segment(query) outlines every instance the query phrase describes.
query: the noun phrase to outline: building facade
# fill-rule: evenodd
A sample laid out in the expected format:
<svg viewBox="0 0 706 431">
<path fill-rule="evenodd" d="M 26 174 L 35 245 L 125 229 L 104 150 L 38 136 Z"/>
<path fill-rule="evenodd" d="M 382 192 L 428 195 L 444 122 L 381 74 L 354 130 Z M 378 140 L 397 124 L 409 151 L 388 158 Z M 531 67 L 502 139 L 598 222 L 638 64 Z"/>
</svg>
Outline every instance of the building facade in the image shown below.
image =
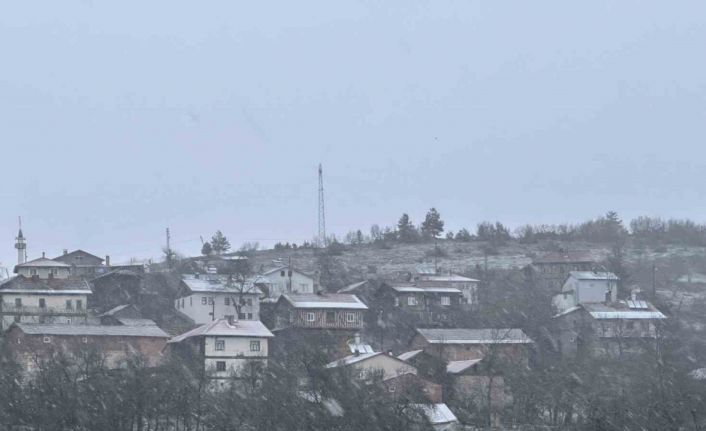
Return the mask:
<svg viewBox="0 0 706 431">
<path fill-rule="evenodd" d="M 552 302 L 555 309 L 560 312 L 584 303 L 593 303 L 616 302 L 617 298 L 619 278 L 614 274 L 610 272 L 576 271 L 571 271 L 565 281 L 562 287 L 561 292 L 553 297 Z"/>
<path fill-rule="evenodd" d="M 260 306 L 259 299 L 262 294 L 258 287 L 248 281 L 242 282 L 232 281 L 228 277 L 215 274 L 199 274 L 191 276 L 183 276 L 177 298 L 174 303 L 175 309 L 197 324 L 205 324 L 221 319 L 254 320 L 260 320 Z"/>
<path fill-rule="evenodd" d="M 315 291 L 315 278 L 305 273 L 287 266 L 282 266 L 265 271 L 256 278 L 258 285 L 262 287 L 266 297 L 273 300 L 279 299 L 280 295 L 288 293 L 291 294 L 313 294 Z"/>
</svg>

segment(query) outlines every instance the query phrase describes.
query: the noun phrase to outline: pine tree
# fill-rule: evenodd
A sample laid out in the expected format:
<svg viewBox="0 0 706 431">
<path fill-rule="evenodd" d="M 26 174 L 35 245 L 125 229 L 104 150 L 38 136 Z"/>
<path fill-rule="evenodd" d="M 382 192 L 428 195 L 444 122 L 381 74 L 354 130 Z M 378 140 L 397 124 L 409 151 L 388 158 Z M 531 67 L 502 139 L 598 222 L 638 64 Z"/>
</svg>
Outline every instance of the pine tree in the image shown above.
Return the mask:
<svg viewBox="0 0 706 431">
<path fill-rule="evenodd" d="M 224 236 L 219 229 L 213 236 L 211 240 L 211 247 L 214 252 L 219 255 L 228 251 L 231 247 L 229 240 Z"/>
<path fill-rule="evenodd" d="M 212 247 L 210 243 L 211 242 L 205 242 L 202 247 L 201 251 L 202 255 L 207 256 L 211 255 L 213 251 Z"/>
<path fill-rule="evenodd" d="M 398 222 L 398 237 L 400 241 L 406 242 L 410 242 L 414 240 L 416 235 L 415 236 L 416 230 L 407 213 L 403 213 Z"/>
<path fill-rule="evenodd" d="M 425 236 L 435 238 L 439 236 L 444 230 L 444 223 L 440 216 L 438 212 L 435 208 L 431 208 L 427 213 L 424 221 L 421 226 L 421 229 Z"/>
</svg>

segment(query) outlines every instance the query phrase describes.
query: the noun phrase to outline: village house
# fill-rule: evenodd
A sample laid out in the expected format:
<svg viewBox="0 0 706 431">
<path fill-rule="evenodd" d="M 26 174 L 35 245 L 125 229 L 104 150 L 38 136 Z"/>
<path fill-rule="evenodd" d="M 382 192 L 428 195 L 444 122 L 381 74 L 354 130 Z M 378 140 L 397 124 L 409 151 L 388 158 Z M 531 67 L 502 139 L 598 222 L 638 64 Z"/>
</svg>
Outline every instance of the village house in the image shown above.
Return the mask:
<svg viewBox="0 0 706 431">
<path fill-rule="evenodd" d="M 315 278 L 301 271 L 295 269 L 290 266 L 281 266 L 264 271 L 256 277 L 256 284 L 265 292 L 265 296 L 268 300 L 277 301 L 282 294 L 311 294 L 315 292 Z"/>
<path fill-rule="evenodd" d="M 212 379 L 221 380 L 242 377 L 248 366 L 266 366 L 269 353 L 268 340 L 274 336 L 260 321 L 252 320 L 240 320 L 218 319 L 175 337 L 169 341 L 170 348 L 177 354 L 196 355 L 198 362 Z"/>
<path fill-rule="evenodd" d="M 110 260 L 109 255 L 104 259 L 79 249 L 71 252 L 64 248 L 62 255 L 57 257 L 52 260 L 66 264 L 70 266 L 72 276 L 81 277 L 91 277 L 109 272 Z"/>
<path fill-rule="evenodd" d="M 79 358 L 89 352 L 99 354 L 108 368 L 121 368 L 125 361 L 138 354 L 150 366 L 155 366 L 162 362 L 162 353 L 170 336 L 155 325 L 149 326 L 125 326 L 46 324 L 13 323 L 5 335 L 8 348 L 25 372 L 32 373 L 43 360 L 58 352 Z"/>
<path fill-rule="evenodd" d="M 467 329 L 463 328 L 443 329 L 429 329 L 418 328 L 409 348 L 415 350 L 422 350 L 428 354 L 446 361 L 458 361 L 474 359 L 485 359 L 487 363 L 491 360 L 507 363 L 528 363 L 530 351 L 534 343 L 521 329 L 514 328 L 510 329 Z"/>
<path fill-rule="evenodd" d="M 587 303 L 594 303 L 615 302 L 617 299 L 618 286 L 619 278 L 614 274 L 610 272 L 576 271 L 570 271 L 564 283 L 560 293 L 555 295 L 552 300 L 554 308 L 559 312 L 572 308 L 580 304 Z"/>
<path fill-rule="evenodd" d="M 391 355 L 380 352 L 371 352 L 353 354 L 327 364 L 325 368 L 329 369 L 341 367 L 347 367 L 353 369 L 354 376 L 362 380 L 372 383 L 378 379 L 392 396 L 399 396 L 403 395 L 414 396 L 416 392 L 429 402 L 438 403 L 442 401 L 442 390 L 441 385 L 434 383 L 419 376 L 416 368 L 409 364 Z"/>
<path fill-rule="evenodd" d="M 250 281 L 236 281 L 226 276 L 214 274 L 197 274 L 183 276 L 180 284 L 180 288 L 174 303 L 176 310 L 197 324 L 209 323 L 220 319 L 259 320 L 260 307 L 259 298 L 263 293 Z"/>
<path fill-rule="evenodd" d="M 667 317 L 650 303 L 644 300 L 637 299 L 637 295 L 633 294 L 631 299 L 603 303 L 599 302 L 587 303 L 581 303 L 573 307 L 566 309 L 554 316 L 559 337 L 559 349 L 563 355 L 569 356 L 586 355 L 618 355 L 642 352 L 649 346 L 654 347 L 654 343 L 659 335 L 659 323 Z"/>
<path fill-rule="evenodd" d="M 591 271 L 595 269 L 596 263 L 588 252 L 574 251 L 563 251 L 559 252 L 547 253 L 532 259 L 532 263 L 524 268 L 525 275 L 536 283 L 541 288 L 553 292 L 559 292 L 570 272 L 575 271 Z"/>
<path fill-rule="evenodd" d="M 362 330 L 364 318 L 363 312 L 369 308 L 354 295 L 346 294 L 334 294 L 323 293 L 319 294 L 283 294 L 277 302 L 275 314 L 275 328 L 293 327 L 307 329 L 343 330 L 354 333 Z"/>
<path fill-rule="evenodd" d="M 414 278 L 415 286 L 423 288 L 447 288 L 456 289 L 461 292 L 462 298 L 464 304 L 473 304 L 477 303 L 477 292 L 479 280 L 467 277 L 450 272 L 446 273 L 441 273 L 436 271 L 431 274 L 429 270 L 418 269 L 416 276 Z"/>
<path fill-rule="evenodd" d="M 87 308 L 87 299 L 91 294 L 91 290 L 85 281 L 78 279 L 64 277 L 63 270 L 68 268 L 59 267 L 57 272 L 47 271 L 47 268 L 56 268 L 52 266 L 28 267 L 23 266 L 18 269 L 19 275 L 0 283 L 0 328 L 6 329 L 13 323 L 59 323 L 64 324 L 85 323 L 88 315 Z M 24 276 L 24 272 L 37 270 L 30 276 Z"/>
<path fill-rule="evenodd" d="M 458 419 L 445 403 L 439 403 L 435 404 L 418 404 L 413 406 L 420 409 L 424 414 L 432 427 L 436 431 L 453 431 L 462 429 Z"/>
</svg>

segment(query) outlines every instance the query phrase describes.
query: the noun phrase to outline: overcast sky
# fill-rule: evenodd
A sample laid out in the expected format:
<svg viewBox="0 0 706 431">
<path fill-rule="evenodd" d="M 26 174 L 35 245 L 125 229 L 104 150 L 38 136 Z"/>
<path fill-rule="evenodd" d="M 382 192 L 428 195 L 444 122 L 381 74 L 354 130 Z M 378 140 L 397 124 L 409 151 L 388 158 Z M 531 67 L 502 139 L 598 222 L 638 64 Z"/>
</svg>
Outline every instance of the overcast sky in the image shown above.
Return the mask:
<svg viewBox="0 0 706 431">
<path fill-rule="evenodd" d="M 236 244 L 250 239 L 266 243 L 312 239 L 317 227 L 317 163 L 324 163 L 328 228 L 337 235 L 375 223 L 392 225 L 403 211 L 418 223 L 430 206 L 437 207 L 451 230 L 496 218 L 509 224 L 575 222 L 615 209 L 626 219 L 642 214 L 704 219 L 706 188 L 706 1 L 684 1 L 353 1 L 209 2 L 84 0 L 0 3 L 0 199 L 0 263 L 14 265 L 17 216 L 22 215 L 30 258 L 77 248 L 118 260 L 159 255 L 165 227 L 170 226 L 175 249 L 187 254 L 199 252 L 200 240 L 219 228 Z"/>
</svg>

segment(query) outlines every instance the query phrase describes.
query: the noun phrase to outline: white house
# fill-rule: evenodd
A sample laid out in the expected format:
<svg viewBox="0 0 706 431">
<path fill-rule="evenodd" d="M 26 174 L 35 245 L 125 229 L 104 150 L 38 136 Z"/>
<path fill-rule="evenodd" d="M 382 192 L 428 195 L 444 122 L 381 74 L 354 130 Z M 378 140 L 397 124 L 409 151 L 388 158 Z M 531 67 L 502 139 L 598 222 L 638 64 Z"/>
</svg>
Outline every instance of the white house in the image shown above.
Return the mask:
<svg viewBox="0 0 706 431">
<path fill-rule="evenodd" d="M 13 323 L 59 323 L 63 324 L 86 323 L 87 315 L 86 305 L 88 296 L 92 293 L 87 283 L 83 280 L 64 277 L 64 270 L 68 271 L 68 267 L 56 267 L 48 265 L 40 267 L 26 266 L 18 264 L 20 275 L 8 279 L 0 283 L 0 327 L 5 330 Z M 23 275 L 26 270 L 33 275 L 29 276 Z M 52 272 L 53 267 L 60 271 Z"/>
<path fill-rule="evenodd" d="M 619 278 L 613 272 L 571 271 L 568 276 L 562 288 L 561 292 L 553 297 L 553 304 L 559 313 L 560 312 L 585 303 L 611 303 L 617 301 L 617 290 Z"/>
<path fill-rule="evenodd" d="M 48 259 L 44 255 L 40 258 L 16 265 L 13 271 L 17 274 L 26 277 L 37 277 L 41 279 L 55 278 L 60 279 L 64 279 L 69 278 L 71 271 L 71 266 L 65 263 Z"/>
<path fill-rule="evenodd" d="M 177 310 L 198 324 L 209 323 L 219 319 L 259 320 L 259 298 L 262 293 L 251 281 L 240 282 L 231 280 L 226 276 L 221 276 L 216 274 L 182 276 L 181 287 L 174 305 Z"/>
<path fill-rule="evenodd" d="M 247 366 L 257 364 L 266 366 L 269 353 L 268 340 L 275 336 L 259 321 L 251 321 L 219 319 L 173 338 L 168 342 L 174 348 L 178 348 L 179 345 L 191 349 L 201 356 L 205 370 L 212 379 L 226 379 L 242 376 Z"/>
<path fill-rule="evenodd" d="M 315 278 L 305 273 L 287 266 L 281 266 L 265 271 L 256 278 L 256 283 L 262 286 L 266 293 L 267 298 L 277 300 L 280 295 L 287 293 L 314 293 Z"/>
</svg>

